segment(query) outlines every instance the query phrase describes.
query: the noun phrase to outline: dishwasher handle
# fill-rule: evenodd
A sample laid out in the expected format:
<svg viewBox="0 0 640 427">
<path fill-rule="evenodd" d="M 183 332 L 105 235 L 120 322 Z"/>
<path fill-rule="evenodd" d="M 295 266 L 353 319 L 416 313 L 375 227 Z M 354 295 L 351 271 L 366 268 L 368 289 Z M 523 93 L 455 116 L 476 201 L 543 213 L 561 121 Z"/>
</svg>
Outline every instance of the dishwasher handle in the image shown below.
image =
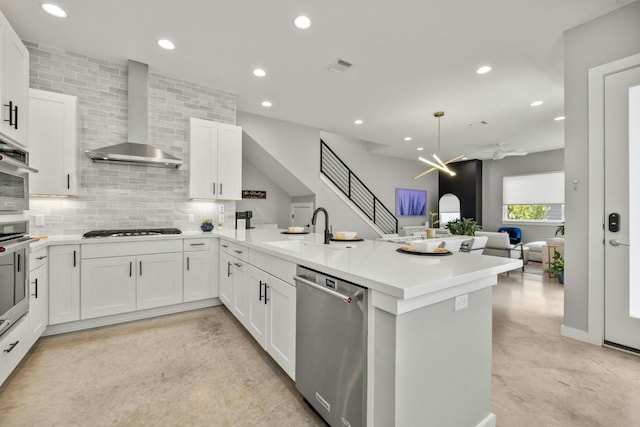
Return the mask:
<svg viewBox="0 0 640 427">
<path fill-rule="evenodd" d="M 301 283 L 321 291 L 338 298 L 349 304 L 351 304 L 354 298 L 359 299 L 363 291 L 359 291 L 352 295 L 351 296 L 340 293 L 329 288 L 325 287 L 301 277 L 296 275 L 294 276 L 294 280 Z"/>
</svg>

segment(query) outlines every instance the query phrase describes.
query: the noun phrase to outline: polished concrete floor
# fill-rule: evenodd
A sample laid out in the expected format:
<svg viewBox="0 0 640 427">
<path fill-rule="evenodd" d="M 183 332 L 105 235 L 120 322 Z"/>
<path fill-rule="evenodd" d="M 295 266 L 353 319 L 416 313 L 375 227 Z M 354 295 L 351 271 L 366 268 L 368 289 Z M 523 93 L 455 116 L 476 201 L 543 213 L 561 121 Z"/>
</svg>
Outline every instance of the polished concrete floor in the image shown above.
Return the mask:
<svg viewBox="0 0 640 427">
<path fill-rule="evenodd" d="M 0 426 L 313 426 L 324 424 L 303 402 L 293 383 L 257 345 L 225 308 L 217 307 L 182 314 L 41 339 L 0 390 Z M 494 288 L 493 407 L 498 426 L 640 426 L 640 358 L 613 350 L 589 345 L 559 336 L 563 306 L 563 289 L 557 282 L 536 275 L 511 272 L 509 276 L 501 275 L 499 284 Z"/>
</svg>

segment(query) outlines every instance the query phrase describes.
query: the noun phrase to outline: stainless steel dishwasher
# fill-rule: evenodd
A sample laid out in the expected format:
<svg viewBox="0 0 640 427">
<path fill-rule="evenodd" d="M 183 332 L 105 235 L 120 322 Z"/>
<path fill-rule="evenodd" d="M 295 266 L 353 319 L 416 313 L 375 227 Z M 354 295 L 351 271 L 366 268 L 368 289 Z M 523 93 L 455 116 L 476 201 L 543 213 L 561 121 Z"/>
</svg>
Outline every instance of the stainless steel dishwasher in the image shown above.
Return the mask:
<svg viewBox="0 0 640 427">
<path fill-rule="evenodd" d="M 349 282 L 303 267 L 297 266 L 296 286 L 296 386 L 306 400 L 332 427 L 350 427 L 364 426 L 366 418 L 366 395 L 367 289 Z"/>
</svg>

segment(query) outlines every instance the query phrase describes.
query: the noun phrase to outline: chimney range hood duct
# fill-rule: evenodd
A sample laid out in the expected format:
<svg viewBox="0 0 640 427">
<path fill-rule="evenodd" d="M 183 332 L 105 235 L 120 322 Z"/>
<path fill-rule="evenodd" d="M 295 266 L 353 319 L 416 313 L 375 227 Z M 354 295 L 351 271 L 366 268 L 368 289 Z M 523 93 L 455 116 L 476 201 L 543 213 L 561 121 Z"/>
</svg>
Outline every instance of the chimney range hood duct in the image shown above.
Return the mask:
<svg viewBox="0 0 640 427">
<path fill-rule="evenodd" d="M 129 60 L 128 65 L 128 142 L 105 147 L 93 150 L 88 150 L 84 152 L 93 162 L 104 162 L 170 168 L 178 168 L 183 164 L 181 160 L 159 149 L 147 144 L 148 140 L 148 65 Z"/>
</svg>

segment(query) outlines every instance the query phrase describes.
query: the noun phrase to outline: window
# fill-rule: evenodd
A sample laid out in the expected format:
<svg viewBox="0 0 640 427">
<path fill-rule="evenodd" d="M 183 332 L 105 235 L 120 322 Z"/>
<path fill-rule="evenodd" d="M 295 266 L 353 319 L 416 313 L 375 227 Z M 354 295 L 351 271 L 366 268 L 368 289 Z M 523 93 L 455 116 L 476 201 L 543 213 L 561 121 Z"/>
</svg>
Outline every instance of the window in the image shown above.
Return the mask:
<svg viewBox="0 0 640 427">
<path fill-rule="evenodd" d="M 503 177 L 503 221 L 526 222 L 549 222 L 556 223 L 564 221 L 564 171 L 546 173 L 510 176 Z"/>
</svg>

